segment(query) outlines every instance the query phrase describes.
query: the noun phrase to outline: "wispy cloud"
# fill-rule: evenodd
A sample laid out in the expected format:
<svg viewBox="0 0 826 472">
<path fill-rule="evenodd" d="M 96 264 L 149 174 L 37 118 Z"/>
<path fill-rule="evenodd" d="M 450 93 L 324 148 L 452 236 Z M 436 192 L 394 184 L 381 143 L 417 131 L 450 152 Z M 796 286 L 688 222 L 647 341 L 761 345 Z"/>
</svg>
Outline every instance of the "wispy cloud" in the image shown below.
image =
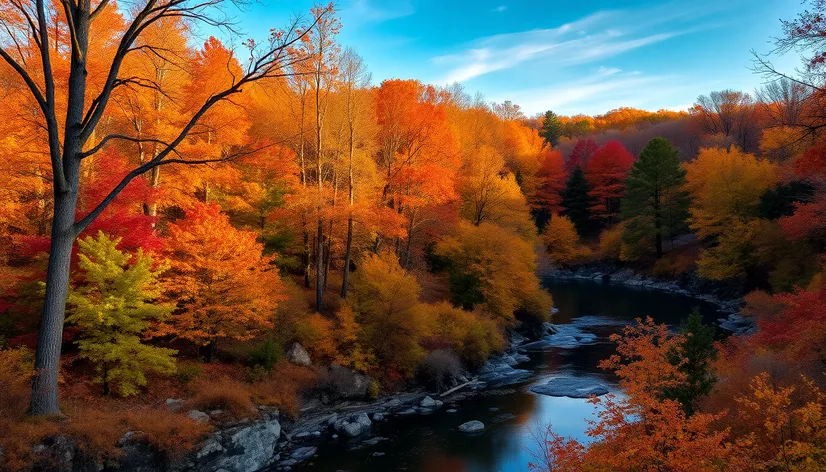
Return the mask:
<svg viewBox="0 0 826 472">
<path fill-rule="evenodd" d="M 676 76 L 668 75 L 648 75 L 635 71 L 628 72 L 613 68 L 600 67 L 587 78 L 555 84 L 551 86 L 506 92 L 507 95 L 490 97 L 495 101 L 511 100 L 521 105 L 528 114 L 538 113 L 550 109 L 564 114 L 573 113 L 587 113 L 591 114 L 602 113 L 621 106 L 648 107 L 653 103 L 662 103 L 688 86 Z M 681 109 L 686 108 L 680 105 L 667 108 Z"/>
<path fill-rule="evenodd" d="M 698 30 L 707 26 L 688 26 L 683 21 L 693 20 L 705 14 L 692 6 L 678 8 L 673 3 L 668 10 L 658 7 L 645 11 L 600 11 L 576 21 L 553 28 L 495 35 L 477 39 L 469 44 L 460 52 L 433 57 L 433 63 L 447 71 L 442 79 L 443 83 L 461 82 L 493 72 L 513 68 L 526 63 L 539 63 L 549 70 L 559 67 L 595 62 Z M 674 30 L 657 31 L 667 21 Z"/>
<path fill-rule="evenodd" d="M 507 10 L 508 9 L 507 5 L 500 5 L 490 10 L 493 12 L 501 13 Z"/>
<path fill-rule="evenodd" d="M 342 9 L 342 15 L 348 19 L 348 25 L 357 24 L 381 22 L 412 15 L 416 12 L 410 0 L 354 0 Z"/>
</svg>

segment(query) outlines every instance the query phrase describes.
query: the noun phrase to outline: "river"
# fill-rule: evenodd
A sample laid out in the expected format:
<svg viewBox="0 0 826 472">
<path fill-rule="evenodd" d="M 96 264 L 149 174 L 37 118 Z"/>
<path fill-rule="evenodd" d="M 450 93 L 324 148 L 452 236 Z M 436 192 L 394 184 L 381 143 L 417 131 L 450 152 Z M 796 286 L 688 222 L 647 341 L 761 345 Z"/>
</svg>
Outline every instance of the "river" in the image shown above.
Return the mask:
<svg viewBox="0 0 826 472">
<path fill-rule="evenodd" d="M 613 352 L 613 345 L 606 340 L 609 335 L 637 317 L 652 316 L 655 320 L 676 326 L 697 307 L 708 323 L 718 318 L 716 306 L 684 296 L 588 281 L 544 280 L 544 286 L 552 293 L 557 310 L 553 322 L 578 327 L 597 336 L 597 343 L 564 348 L 553 347 L 527 354 L 532 358 L 516 367 L 533 371 L 533 376 L 521 384 L 493 390 L 458 403 L 455 413 L 447 413 L 446 408 L 429 415 L 393 418 L 386 422 L 374 424 L 374 434 L 387 439 L 369 447 L 357 443 L 331 442 L 319 446 L 317 456 L 293 470 L 304 472 L 380 472 L 399 471 L 422 472 L 508 472 L 525 471 L 537 444 L 534 434 L 551 424 L 558 433 L 585 440 L 586 419 L 594 416 L 594 407 L 583 399 L 560 398 L 534 394 L 527 390 L 531 385 L 543 383 L 556 376 L 596 377 L 613 391 L 617 391 L 616 379 L 597 368 L 598 362 Z M 469 420 L 481 420 L 487 427 L 481 435 L 468 436 L 458 431 L 457 426 Z"/>
</svg>

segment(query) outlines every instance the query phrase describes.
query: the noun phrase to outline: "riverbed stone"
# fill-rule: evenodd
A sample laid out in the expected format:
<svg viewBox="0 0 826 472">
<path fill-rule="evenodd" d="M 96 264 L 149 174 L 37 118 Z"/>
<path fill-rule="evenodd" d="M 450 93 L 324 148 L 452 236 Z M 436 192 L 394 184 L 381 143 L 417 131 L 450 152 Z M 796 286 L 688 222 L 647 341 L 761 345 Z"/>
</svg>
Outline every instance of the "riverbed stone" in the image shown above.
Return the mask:
<svg viewBox="0 0 826 472">
<path fill-rule="evenodd" d="M 269 464 L 273 459 L 276 444 L 281 434 L 281 427 L 277 418 L 272 420 L 260 422 L 238 429 L 231 433 L 226 444 L 226 453 L 220 456 L 214 464 L 203 469 L 224 469 L 228 471 L 255 471 L 263 468 Z"/>
<path fill-rule="evenodd" d="M 370 429 L 372 422 L 365 412 L 361 412 L 345 417 L 341 417 L 336 420 L 333 425 L 334 430 L 339 434 L 343 434 L 349 437 L 356 437 L 361 435 Z"/>
<path fill-rule="evenodd" d="M 295 449 L 290 455 L 290 459 L 300 462 L 304 461 L 312 457 L 316 454 L 317 448 L 312 446 L 306 446 Z"/>
<path fill-rule="evenodd" d="M 421 401 L 419 405 L 423 408 L 435 408 L 436 406 L 436 402 L 432 397 L 428 396 L 421 400 Z"/>
<path fill-rule="evenodd" d="M 308 352 L 305 350 L 301 344 L 296 342 L 292 344 L 288 351 L 286 356 L 288 361 L 294 364 L 302 366 L 310 366 L 312 362 Z"/>
<path fill-rule="evenodd" d="M 551 396 L 559 397 L 582 398 L 586 398 L 592 395 L 599 396 L 607 394 L 609 391 L 606 386 L 593 379 L 572 377 L 568 378 L 561 377 L 552 379 L 547 384 L 531 386 L 529 390 L 534 393 Z"/>
<path fill-rule="evenodd" d="M 458 427 L 459 431 L 467 434 L 476 433 L 480 432 L 484 430 L 485 426 L 481 421 L 473 420 L 462 424 Z"/>
</svg>

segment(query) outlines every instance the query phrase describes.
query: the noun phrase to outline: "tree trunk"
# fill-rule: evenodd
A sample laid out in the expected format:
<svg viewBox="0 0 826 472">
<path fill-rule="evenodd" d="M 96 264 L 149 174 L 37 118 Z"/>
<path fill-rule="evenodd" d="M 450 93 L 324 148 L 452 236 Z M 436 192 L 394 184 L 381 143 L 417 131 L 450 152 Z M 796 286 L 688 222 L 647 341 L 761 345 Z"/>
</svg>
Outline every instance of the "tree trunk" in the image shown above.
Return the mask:
<svg viewBox="0 0 826 472">
<path fill-rule="evenodd" d="M 661 258 L 663 254 L 662 231 L 662 221 L 660 196 L 659 189 L 655 188 L 654 199 L 654 214 L 655 236 L 655 243 L 656 257 L 657 259 Z"/>
<path fill-rule="evenodd" d="M 348 217 L 348 225 L 346 247 L 344 262 L 344 267 L 342 283 L 341 295 L 342 299 L 347 297 L 349 275 L 350 269 L 351 256 L 353 232 L 353 221 L 352 217 Z"/>
<path fill-rule="evenodd" d="M 59 368 L 66 300 L 70 277 L 70 265 L 72 248 L 75 238 L 73 227 L 77 198 L 77 179 L 73 179 L 70 190 L 62 193 L 55 192 L 54 216 L 52 224 L 50 252 L 46 281 L 46 290 L 35 360 L 35 374 L 32 381 L 32 393 L 30 401 L 30 413 L 34 415 L 55 415 L 60 413 L 58 403 L 58 384 Z"/>
<path fill-rule="evenodd" d="M 317 239 L 316 272 L 316 308 L 319 313 L 323 313 L 323 254 L 324 250 L 323 245 L 323 221 L 320 217 L 317 221 Z"/>
</svg>

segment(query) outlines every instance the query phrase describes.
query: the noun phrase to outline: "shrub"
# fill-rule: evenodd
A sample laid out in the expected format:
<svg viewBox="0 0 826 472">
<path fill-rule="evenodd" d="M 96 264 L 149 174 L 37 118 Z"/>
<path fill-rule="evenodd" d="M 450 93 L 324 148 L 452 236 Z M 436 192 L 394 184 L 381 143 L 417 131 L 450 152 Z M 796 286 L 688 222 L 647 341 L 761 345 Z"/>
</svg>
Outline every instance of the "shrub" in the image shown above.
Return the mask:
<svg viewBox="0 0 826 472">
<path fill-rule="evenodd" d="M 238 418 L 244 418 L 254 416 L 257 411 L 251 399 L 249 387 L 243 383 L 227 378 L 219 378 L 217 379 L 204 379 L 196 383 L 194 388 L 195 394 L 188 403 L 191 408 L 207 411 L 218 409 L 223 410 L 233 417 Z"/>
<path fill-rule="evenodd" d="M 429 353 L 419 367 L 419 374 L 424 384 L 438 391 L 441 391 L 450 386 L 453 380 L 461 374 L 462 370 L 462 364 L 458 356 L 453 351 L 445 349 L 440 349 Z"/>
<path fill-rule="evenodd" d="M 201 364 L 197 362 L 187 361 L 178 361 L 176 376 L 181 383 L 187 384 L 203 375 L 203 368 Z"/>
<path fill-rule="evenodd" d="M 129 426 L 125 420 L 123 412 L 109 411 L 97 405 L 95 406 L 75 407 L 68 411 L 71 419 L 64 424 L 64 430 L 76 443 L 79 449 L 88 457 L 104 462 L 115 459 L 123 453 L 117 446 L 118 440 L 129 430 Z"/>
<path fill-rule="evenodd" d="M 197 444 L 211 429 L 209 425 L 192 420 L 182 413 L 172 413 L 165 409 L 154 409 L 147 408 L 126 412 L 125 419 L 131 430 L 141 431 L 140 439 L 144 440 L 157 450 L 171 458 L 179 457 L 194 448 Z"/>
<path fill-rule="evenodd" d="M 294 417 L 298 414 L 300 404 L 299 397 L 301 391 L 313 387 L 316 381 L 316 374 L 311 368 L 297 366 L 282 360 L 276 364 L 271 372 L 261 380 L 253 383 L 250 387 L 251 395 L 257 404 L 277 407 L 283 412 Z"/>
<path fill-rule="evenodd" d="M 283 351 L 283 345 L 277 342 L 274 338 L 270 337 L 265 340 L 253 348 L 249 353 L 247 361 L 248 365 L 252 367 L 261 367 L 267 371 L 270 371 L 278 360 L 282 357 Z"/>
</svg>

